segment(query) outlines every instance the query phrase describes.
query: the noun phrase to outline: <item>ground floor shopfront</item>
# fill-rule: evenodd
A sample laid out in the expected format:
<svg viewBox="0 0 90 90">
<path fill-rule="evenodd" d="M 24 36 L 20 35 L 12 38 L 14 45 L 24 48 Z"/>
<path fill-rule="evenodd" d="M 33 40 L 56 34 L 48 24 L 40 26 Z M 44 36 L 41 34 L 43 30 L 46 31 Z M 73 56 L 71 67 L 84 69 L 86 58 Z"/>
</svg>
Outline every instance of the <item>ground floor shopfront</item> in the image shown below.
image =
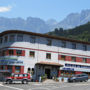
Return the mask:
<svg viewBox="0 0 90 90">
<path fill-rule="evenodd" d="M 24 66 L 20 66 L 12 65 L 0 65 L 0 71 L 6 73 L 4 72 L 15 73 L 23 73 L 24 71 Z"/>
<path fill-rule="evenodd" d="M 86 63 L 81 63 L 73 62 L 69 62 L 61 61 L 63 62 L 58 62 L 60 63 L 64 66 L 62 67 L 60 67 L 59 73 L 59 77 L 70 77 L 74 75 L 79 74 L 85 73 L 88 74 L 89 78 L 90 76 L 90 64 Z"/>
<path fill-rule="evenodd" d="M 86 72 L 82 71 L 84 72 L 78 71 L 73 71 L 63 70 L 58 71 L 60 72 L 59 76 L 62 77 L 70 77 L 77 74 L 82 74 L 83 73 L 88 74 L 89 78 L 90 76 L 90 72 Z"/>
<path fill-rule="evenodd" d="M 6 77 L 11 75 L 13 73 L 24 73 L 24 66 L 20 66 L 10 65 L 0 65 L 0 80 L 2 80 Z"/>
<path fill-rule="evenodd" d="M 41 62 L 39 63 L 37 63 L 36 66 L 36 79 L 37 79 L 41 76 L 47 75 L 47 78 L 52 79 L 54 77 L 61 77 L 66 78 L 70 77 L 74 75 L 81 74 L 83 73 L 88 74 L 88 75 L 90 79 L 90 68 L 89 70 L 90 66 L 88 65 L 89 66 L 81 65 L 75 65 L 78 67 L 67 67 L 67 65 L 62 65 L 58 63 L 54 64 L 56 63 Z M 74 63 L 73 65 L 75 66 Z"/>
<path fill-rule="evenodd" d="M 42 61 L 44 62 L 40 61 L 42 62 L 37 62 L 34 66 L 33 68 L 24 68 L 27 67 L 23 64 L 15 64 L 9 65 L 11 64 L 7 65 L 6 63 L 3 63 L 3 65 L 0 65 L 0 78 L 8 76 L 12 73 L 30 73 L 34 79 L 35 80 L 39 80 L 40 75 L 42 78 L 42 76 L 46 76 L 48 79 L 52 79 L 54 77 L 70 77 L 74 75 L 79 74 L 85 73 L 89 75 L 90 78 L 90 68 L 89 70 L 90 66 L 71 64 L 67 64 L 67 63 L 64 65 L 58 63 L 52 62 L 46 62 Z M 70 67 L 71 66 L 73 67 Z M 75 67 L 76 66 L 78 67 Z M 28 70 L 25 70 L 26 69 Z M 27 72 L 24 72 L 25 71 Z"/>
<path fill-rule="evenodd" d="M 38 64 L 37 62 L 35 66 L 36 68 L 35 72 L 36 70 L 36 78 L 38 81 L 39 77 L 41 77 L 45 76 L 49 79 L 52 79 L 54 77 L 58 77 L 60 67 L 62 67 L 62 65 L 58 63 L 46 62 L 39 62 Z"/>
<path fill-rule="evenodd" d="M 1 58 L 0 63 L 0 80 L 1 80 L 6 77 L 11 75 L 13 73 L 24 73 L 24 66 L 22 61 L 20 60 L 13 59 L 7 58 Z"/>
</svg>

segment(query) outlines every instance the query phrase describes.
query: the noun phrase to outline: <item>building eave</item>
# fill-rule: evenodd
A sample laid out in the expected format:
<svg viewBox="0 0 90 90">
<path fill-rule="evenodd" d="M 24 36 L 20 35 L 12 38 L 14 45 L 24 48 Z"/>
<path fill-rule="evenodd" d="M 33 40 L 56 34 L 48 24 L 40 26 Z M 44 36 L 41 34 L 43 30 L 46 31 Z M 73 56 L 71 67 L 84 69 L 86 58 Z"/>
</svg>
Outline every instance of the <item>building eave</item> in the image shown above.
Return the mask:
<svg viewBox="0 0 90 90">
<path fill-rule="evenodd" d="M 1 33 L 0 32 L 0 37 L 1 37 L 7 34 L 14 34 L 12 33 L 23 34 L 32 35 L 36 36 L 43 37 L 47 38 L 60 40 L 73 42 L 78 43 L 89 44 L 90 46 L 90 42 L 88 42 L 77 40 L 70 39 L 62 37 L 54 36 L 49 36 L 51 35 L 37 33 L 25 31 L 17 30 L 9 30 L 5 31 Z"/>
<path fill-rule="evenodd" d="M 60 64 L 55 62 L 51 62 L 42 61 L 38 62 L 37 61 L 36 65 L 42 65 L 55 66 L 61 67 L 64 66 Z"/>
</svg>

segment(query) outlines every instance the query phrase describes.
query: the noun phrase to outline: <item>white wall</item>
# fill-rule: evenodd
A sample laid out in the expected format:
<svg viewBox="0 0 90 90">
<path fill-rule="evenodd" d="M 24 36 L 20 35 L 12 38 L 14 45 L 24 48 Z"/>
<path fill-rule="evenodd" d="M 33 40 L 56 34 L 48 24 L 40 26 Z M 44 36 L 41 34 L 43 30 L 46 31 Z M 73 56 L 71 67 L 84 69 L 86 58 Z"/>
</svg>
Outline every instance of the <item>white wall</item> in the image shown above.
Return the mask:
<svg viewBox="0 0 90 90">
<path fill-rule="evenodd" d="M 55 62 L 59 62 L 61 64 L 65 64 L 63 63 L 58 61 L 58 52 L 61 53 L 65 53 L 63 54 L 67 53 L 67 55 L 77 54 L 78 55 L 85 55 L 87 56 L 85 57 L 90 56 L 90 45 L 88 45 L 88 51 L 83 51 L 82 49 L 82 45 L 81 43 L 77 43 L 77 49 L 71 49 L 72 42 L 68 42 L 67 40 L 67 47 L 65 48 L 60 47 L 61 45 L 61 40 L 58 40 L 52 39 L 52 46 L 50 46 L 46 45 L 47 41 L 47 38 L 43 37 L 36 36 L 36 42 L 34 43 L 30 43 L 30 35 L 26 35 L 26 34 L 23 35 L 24 37 L 22 42 L 17 42 L 17 38 L 17 34 L 14 35 L 16 35 L 15 40 L 16 42 L 12 42 L 4 43 L 0 45 L 0 48 L 9 47 L 17 47 L 19 48 L 12 48 L 15 49 L 20 49 L 24 48 L 22 49 L 25 50 L 25 57 L 18 57 L 19 60 L 23 60 L 25 67 L 25 72 L 27 72 L 27 69 L 28 67 L 33 68 L 35 66 L 36 62 L 44 61 Z M 29 57 L 29 53 L 30 49 L 31 51 L 35 51 L 35 58 L 33 58 Z M 46 59 L 46 53 L 51 53 L 51 59 Z M 23 48 L 20 48 L 18 47 L 22 47 Z M 9 37 L 9 34 L 8 35 Z"/>
</svg>

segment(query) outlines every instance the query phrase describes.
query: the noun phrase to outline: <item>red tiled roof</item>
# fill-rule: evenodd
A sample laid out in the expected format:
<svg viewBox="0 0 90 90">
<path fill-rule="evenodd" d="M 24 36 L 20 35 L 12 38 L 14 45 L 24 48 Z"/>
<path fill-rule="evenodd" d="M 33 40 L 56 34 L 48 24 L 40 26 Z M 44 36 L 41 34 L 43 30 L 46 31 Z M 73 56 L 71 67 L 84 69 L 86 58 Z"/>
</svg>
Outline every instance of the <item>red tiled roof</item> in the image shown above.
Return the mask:
<svg viewBox="0 0 90 90">
<path fill-rule="evenodd" d="M 64 66 L 60 64 L 55 62 L 50 62 L 40 61 L 42 62 L 38 62 L 35 64 L 45 65 L 56 66 Z"/>
</svg>

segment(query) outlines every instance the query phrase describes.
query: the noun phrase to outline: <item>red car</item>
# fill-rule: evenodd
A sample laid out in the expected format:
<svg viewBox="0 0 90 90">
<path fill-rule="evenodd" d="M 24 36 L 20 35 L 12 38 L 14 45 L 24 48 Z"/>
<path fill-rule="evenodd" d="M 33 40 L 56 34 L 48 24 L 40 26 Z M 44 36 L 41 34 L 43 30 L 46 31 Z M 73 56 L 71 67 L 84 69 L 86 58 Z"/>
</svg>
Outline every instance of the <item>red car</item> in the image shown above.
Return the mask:
<svg viewBox="0 0 90 90">
<path fill-rule="evenodd" d="M 31 80 L 30 74 L 26 73 L 22 74 L 14 74 L 9 77 L 6 77 L 5 80 L 6 84 L 10 84 L 14 82 L 15 81 L 21 81 L 23 85 L 24 84 L 28 84 L 29 80 L 30 82 Z"/>
</svg>

